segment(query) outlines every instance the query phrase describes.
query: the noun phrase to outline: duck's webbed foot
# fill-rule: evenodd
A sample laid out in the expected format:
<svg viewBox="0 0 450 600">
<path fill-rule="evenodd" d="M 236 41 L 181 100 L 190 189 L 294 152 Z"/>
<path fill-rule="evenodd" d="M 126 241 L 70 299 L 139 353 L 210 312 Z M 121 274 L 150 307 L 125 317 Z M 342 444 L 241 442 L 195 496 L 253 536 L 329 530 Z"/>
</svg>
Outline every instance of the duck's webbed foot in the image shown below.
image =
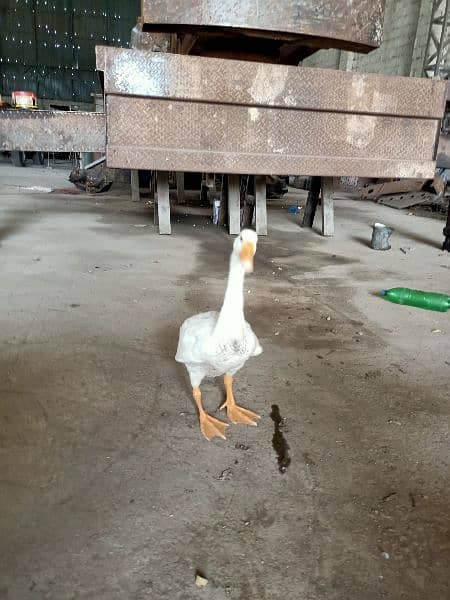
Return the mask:
<svg viewBox="0 0 450 600">
<path fill-rule="evenodd" d="M 227 395 L 225 403 L 221 407 L 221 409 L 226 408 L 228 417 L 233 424 L 244 424 L 256 426 L 260 416 L 253 412 L 236 404 L 234 398 L 232 387 L 233 379 L 232 375 L 225 375 L 224 380 Z"/>
<path fill-rule="evenodd" d="M 193 388 L 193 396 L 199 411 L 200 428 L 202 433 L 209 441 L 215 437 L 219 437 L 226 440 L 225 431 L 228 426 L 228 424 L 208 414 L 203 408 L 201 400 L 201 392 L 199 388 Z"/>
</svg>

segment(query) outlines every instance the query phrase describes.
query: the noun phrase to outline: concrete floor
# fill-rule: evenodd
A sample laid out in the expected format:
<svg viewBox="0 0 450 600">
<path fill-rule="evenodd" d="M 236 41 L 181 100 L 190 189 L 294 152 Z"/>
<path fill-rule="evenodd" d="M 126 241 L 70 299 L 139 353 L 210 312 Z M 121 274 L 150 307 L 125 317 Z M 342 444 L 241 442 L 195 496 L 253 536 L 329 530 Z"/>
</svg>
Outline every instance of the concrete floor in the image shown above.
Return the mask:
<svg viewBox="0 0 450 600">
<path fill-rule="evenodd" d="M 175 215 L 172 237 L 157 236 L 149 208 L 119 196 L 66 196 L 17 189 L 18 176 L 29 185 L 68 187 L 63 170 L 15 169 L 4 163 L 0 167 L 0 258 L 2 278 L 0 293 L 0 458 L 0 598 L 9 600 L 50 599 L 287 600 L 443 600 L 450 597 L 450 487 L 449 414 L 450 316 L 390 304 L 375 295 L 380 288 L 401 285 L 450 292 L 450 256 L 440 252 L 443 222 L 363 202 L 337 201 L 336 236 L 329 240 L 297 227 L 297 217 L 275 202 L 269 212 L 270 236 L 260 240 L 255 273 L 247 279 L 246 313 L 264 347 L 263 355 L 249 363 L 236 379 L 236 399 L 263 416 L 258 428 L 230 427 L 227 441 L 208 442 L 201 437 L 183 367 L 174 361 L 179 324 L 189 315 L 221 304 L 231 240 L 200 215 Z M 374 252 L 367 246 L 374 220 L 386 222 L 396 228 L 391 252 Z M 285 474 L 278 471 L 272 405 L 278 405 L 291 462 Z M 206 406 L 215 414 L 223 394 L 220 381 L 203 385 Z M 202 590 L 193 583 L 198 570 L 210 580 Z"/>
</svg>

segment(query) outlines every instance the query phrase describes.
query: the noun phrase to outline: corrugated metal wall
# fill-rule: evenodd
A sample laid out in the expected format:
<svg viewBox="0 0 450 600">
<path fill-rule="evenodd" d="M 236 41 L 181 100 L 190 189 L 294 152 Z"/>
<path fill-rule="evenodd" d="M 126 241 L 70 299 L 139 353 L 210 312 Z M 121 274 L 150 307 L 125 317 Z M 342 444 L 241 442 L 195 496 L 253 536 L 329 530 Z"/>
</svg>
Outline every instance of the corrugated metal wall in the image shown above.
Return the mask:
<svg viewBox="0 0 450 600">
<path fill-rule="evenodd" d="M 92 102 L 91 93 L 100 93 L 100 85 L 95 66 L 95 45 L 100 44 L 127 47 L 129 43 L 131 31 L 140 12 L 140 0 L 0 0 L 0 94 L 10 96 L 13 90 L 33 91 L 41 98 L 78 102 Z"/>
</svg>

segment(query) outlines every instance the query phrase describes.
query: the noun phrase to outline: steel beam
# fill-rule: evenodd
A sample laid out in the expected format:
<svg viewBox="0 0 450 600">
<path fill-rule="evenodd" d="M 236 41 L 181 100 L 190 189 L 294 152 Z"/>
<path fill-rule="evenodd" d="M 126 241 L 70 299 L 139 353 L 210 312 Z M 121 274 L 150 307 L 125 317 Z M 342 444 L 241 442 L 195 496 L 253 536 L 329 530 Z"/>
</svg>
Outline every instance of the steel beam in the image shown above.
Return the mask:
<svg viewBox="0 0 450 600">
<path fill-rule="evenodd" d="M 184 171 L 265 174 L 270 173 L 336 176 L 433 178 L 435 142 L 440 122 L 436 119 L 417 119 L 340 113 L 325 111 L 312 111 L 193 102 L 108 95 L 107 100 L 108 127 L 107 162 L 110 167 Z"/>
<path fill-rule="evenodd" d="M 142 21 L 156 30 L 163 28 L 179 31 L 196 29 L 209 30 L 219 27 L 227 33 L 231 30 L 238 30 L 244 34 L 266 33 L 274 38 L 282 39 L 303 38 L 305 45 L 309 43 L 319 47 L 332 47 L 368 51 L 379 46 L 382 39 L 383 20 L 385 0 L 335 0 L 327 2 L 311 2 L 311 0 L 261 0 L 257 2 L 246 0 L 197 0 L 193 2 L 182 0 L 142 0 Z"/>
<path fill-rule="evenodd" d="M 441 119 L 443 113 L 445 85 L 440 82 L 416 78 L 390 76 L 288 66 L 162 53 L 98 46 L 96 50 L 98 69 L 104 71 L 104 84 L 106 94 L 126 95 L 240 105 L 354 113 L 358 114 L 402 116 Z"/>
<path fill-rule="evenodd" d="M 104 114 L 92 112 L 40 111 L 22 110 L 6 110 L 0 112 L 0 150 L 4 151 L 19 150 L 25 151 L 82 152 L 100 152 L 105 153 L 106 139 L 106 119 Z"/>
</svg>

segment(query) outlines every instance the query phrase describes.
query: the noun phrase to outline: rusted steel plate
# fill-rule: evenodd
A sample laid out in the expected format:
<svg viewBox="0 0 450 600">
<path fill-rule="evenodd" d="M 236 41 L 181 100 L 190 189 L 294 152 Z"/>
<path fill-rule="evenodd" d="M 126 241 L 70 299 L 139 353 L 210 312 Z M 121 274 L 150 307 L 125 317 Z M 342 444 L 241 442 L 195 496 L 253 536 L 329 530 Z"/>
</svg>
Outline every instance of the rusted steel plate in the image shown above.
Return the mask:
<svg viewBox="0 0 450 600">
<path fill-rule="evenodd" d="M 261 174 L 274 173 L 297 175 L 424 178 L 434 177 L 433 157 L 439 120 L 418 119 L 272 108 L 265 108 L 108 95 L 107 100 L 108 127 L 107 162 L 110 167 L 142 169 Z"/>
<path fill-rule="evenodd" d="M 142 0 L 142 17 L 144 23 L 152 25 L 156 30 L 158 25 L 171 26 L 176 30 L 186 26 L 210 28 L 217 27 L 256 31 L 273 32 L 274 37 L 284 34 L 292 34 L 312 38 L 314 45 L 318 45 L 318 38 L 322 38 L 327 42 L 322 45 L 329 47 L 349 47 L 353 45 L 367 51 L 380 45 L 382 38 L 383 21 L 385 0 L 332 0 L 328 1 L 306 0 L 252 0 Z"/>
<path fill-rule="evenodd" d="M 231 104 L 242 104 L 250 106 L 266 106 L 371 114 L 442 118 L 447 84 L 436 80 L 366 74 L 320 69 L 302 68 L 249 62 L 142 51 L 108 47 L 97 47 L 97 68 L 105 73 L 104 81 L 106 93 Z"/>
<path fill-rule="evenodd" d="M 156 52 L 171 52 L 173 47 L 175 51 L 174 35 L 169 33 L 160 33 L 156 32 L 152 33 L 143 31 L 141 23 L 137 23 L 131 32 L 131 42 L 130 44 L 132 48 Z"/>
<path fill-rule="evenodd" d="M 0 150 L 48 151 L 63 152 L 105 152 L 106 136 L 106 120 L 104 114 L 89 112 L 41 111 L 9 110 L 0 112 Z"/>
</svg>

